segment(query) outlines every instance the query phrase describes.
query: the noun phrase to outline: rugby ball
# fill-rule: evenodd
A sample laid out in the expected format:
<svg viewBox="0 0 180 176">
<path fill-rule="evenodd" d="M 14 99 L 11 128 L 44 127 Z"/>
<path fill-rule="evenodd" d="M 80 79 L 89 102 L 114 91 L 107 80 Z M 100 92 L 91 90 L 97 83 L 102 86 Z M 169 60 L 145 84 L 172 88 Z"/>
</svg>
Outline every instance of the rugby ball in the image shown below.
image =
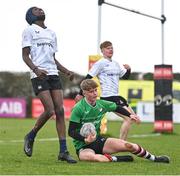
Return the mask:
<svg viewBox="0 0 180 176">
<path fill-rule="evenodd" d="M 90 134 L 96 134 L 96 129 L 93 123 L 87 122 L 89 123 L 84 123 L 80 130 L 80 134 L 85 137 L 86 137 Z"/>
</svg>

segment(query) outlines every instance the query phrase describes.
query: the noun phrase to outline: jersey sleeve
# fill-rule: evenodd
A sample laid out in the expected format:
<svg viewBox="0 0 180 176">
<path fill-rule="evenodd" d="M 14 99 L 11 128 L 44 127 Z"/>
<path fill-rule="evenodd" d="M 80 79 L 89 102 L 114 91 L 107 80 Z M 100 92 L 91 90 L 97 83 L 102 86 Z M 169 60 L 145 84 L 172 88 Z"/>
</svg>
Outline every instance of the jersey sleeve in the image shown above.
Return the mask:
<svg viewBox="0 0 180 176">
<path fill-rule="evenodd" d="M 58 50 L 57 38 L 55 33 L 53 33 L 53 48 L 55 54 Z"/>
<path fill-rule="evenodd" d="M 76 107 L 77 103 L 72 110 L 71 114 L 70 121 L 78 123 L 80 123 L 80 118 L 81 120 L 82 113 L 79 107 L 77 105 Z"/>
<path fill-rule="evenodd" d="M 110 101 L 106 101 L 106 100 L 99 100 L 99 101 L 101 101 L 101 104 L 103 105 L 107 112 L 114 112 L 116 109 L 117 107 L 116 103 Z M 97 100 L 98 101 L 98 100 Z"/>
<path fill-rule="evenodd" d="M 32 40 L 33 38 L 31 33 L 29 29 L 28 28 L 24 30 L 22 34 L 22 48 L 28 47 L 32 46 Z"/>
<path fill-rule="evenodd" d="M 122 64 L 119 64 L 120 76 L 120 78 L 124 76 L 124 75 L 127 71 Z"/>
<path fill-rule="evenodd" d="M 89 71 L 88 74 L 92 76 L 93 77 L 97 76 L 99 74 L 103 67 L 103 63 L 101 58 L 100 60 L 94 63 L 94 64 Z"/>
</svg>

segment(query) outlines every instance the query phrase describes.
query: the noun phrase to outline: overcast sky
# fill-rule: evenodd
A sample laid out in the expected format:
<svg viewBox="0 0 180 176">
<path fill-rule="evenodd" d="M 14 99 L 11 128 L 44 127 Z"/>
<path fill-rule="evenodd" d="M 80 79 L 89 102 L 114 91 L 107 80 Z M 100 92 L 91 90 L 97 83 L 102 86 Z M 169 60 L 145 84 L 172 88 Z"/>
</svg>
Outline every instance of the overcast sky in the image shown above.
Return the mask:
<svg viewBox="0 0 180 176">
<path fill-rule="evenodd" d="M 27 25 L 25 18 L 25 14 L 27 9 L 32 6 L 37 6 L 43 8 L 46 14 L 46 20 L 45 22 L 48 27 L 55 31 L 58 39 L 58 47 L 59 51 L 56 55 L 57 59 L 66 67 L 75 72 L 85 75 L 88 70 L 88 59 L 89 55 L 97 55 L 98 19 L 98 9 L 97 0 L 5 0 L 0 7 L 0 15 L 1 21 L 0 38 L 1 58 L 0 71 L 29 71 L 29 69 L 22 60 L 21 51 L 22 32 Z M 144 72 L 154 72 L 154 64 L 162 64 L 161 46 L 161 21 L 146 17 L 103 4 L 102 9 L 101 41 L 108 40 L 112 41 L 114 48 L 114 59 L 120 63 L 126 63 L 130 65 L 133 71 Z M 164 13 L 167 19 L 164 26 L 164 43 L 165 47 L 164 56 L 164 64 L 173 64 L 173 72 L 180 72 L 180 19 L 180 0 L 164 0 Z M 161 0 L 104 0 L 107 2 L 154 16 L 161 18 Z"/>
</svg>

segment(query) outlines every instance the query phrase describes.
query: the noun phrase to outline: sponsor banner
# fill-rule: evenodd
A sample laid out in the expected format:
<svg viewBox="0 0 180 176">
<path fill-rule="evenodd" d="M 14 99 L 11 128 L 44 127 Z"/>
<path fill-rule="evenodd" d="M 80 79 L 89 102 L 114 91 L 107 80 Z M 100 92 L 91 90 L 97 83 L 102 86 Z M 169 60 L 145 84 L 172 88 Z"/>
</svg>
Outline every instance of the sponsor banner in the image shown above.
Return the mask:
<svg viewBox="0 0 180 176">
<path fill-rule="evenodd" d="M 140 118 L 141 122 L 152 122 L 152 124 L 155 120 L 154 113 L 154 103 L 152 102 L 145 102 L 139 101 L 137 104 L 137 114 Z M 179 117 L 180 111 L 180 103 L 174 103 L 173 108 L 173 123 L 180 123 L 180 115 Z M 110 120 L 121 120 L 124 119 L 120 117 L 114 113 L 110 112 L 107 112 L 106 115 L 107 119 Z"/>
<path fill-rule="evenodd" d="M 32 101 L 32 116 L 33 118 L 37 118 L 39 117 L 42 112 L 43 114 L 44 109 L 42 104 L 40 100 L 41 99 L 35 98 L 33 98 Z M 72 99 L 64 99 L 63 104 L 64 102 L 64 108 L 65 118 L 68 119 L 70 118 L 71 111 L 74 105 L 75 105 L 75 101 Z"/>
<path fill-rule="evenodd" d="M 26 100 L 23 98 L 0 98 L 0 117 L 4 117 L 17 118 L 25 118 L 26 116 Z"/>
<path fill-rule="evenodd" d="M 64 99 L 64 103 L 63 101 L 64 105 L 64 107 L 65 117 L 67 119 L 69 119 L 71 114 L 72 108 L 74 107 L 75 103 L 76 102 L 72 99 Z"/>
<path fill-rule="evenodd" d="M 172 84 L 173 74 L 172 69 L 172 65 L 155 65 L 154 78 L 155 87 L 154 88 L 154 97 L 155 115 L 155 124 L 157 120 L 158 121 L 162 122 L 163 121 L 172 121 L 173 107 L 173 99 Z M 161 129 L 160 129 L 155 128 L 155 130 L 159 132 L 159 130 L 162 131 L 164 129 L 164 131 L 169 131 L 167 132 L 171 131 L 165 128 Z M 157 128 L 157 125 L 155 125 L 156 126 Z"/>
<path fill-rule="evenodd" d="M 156 120 L 154 124 L 154 131 L 159 132 L 164 132 L 164 131 L 168 132 L 172 132 L 173 130 L 173 125 L 172 121 L 165 120 L 167 121 L 161 120 Z"/>
<path fill-rule="evenodd" d="M 138 102 L 137 105 L 137 114 L 140 118 L 142 122 L 153 122 L 155 121 L 154 112 L 154 103 L 152 102 Z M 179 117 L 180 111 L 180 103 L 174 103 L 173 106 L 173 118 L 172 118 L 174 123 L 180 123 L 180 115 Z M 163 120 L 155 120 L 158 121 L 163 121 Z M 164 121 L 169 121 L 170 120 L 166 120 Z M 161 118 L 163 119 L 163 117 Z"/>
<path fill-rule="evenodd" d="M 172 65 L 155 65 L 154 77 L 155 81 L 157 79 L 168 79 L 172 80 L 173 78 Z"/>
<path fill-rule="evenodd" d="M 40 100 L 41 99 L 35 98 L 33 98 L 32 101 L 32 107 L 31 105 L 32 109 L 32 117 L 35 118 L 39 117 L 41 113 L 42 114 L 44 110 L 44 108 Z"/>
<path fill-rule="evenodd" d="M 155 119 L 157 120 L 172 120 L 172 114 L 173 102 L 172 85 L 172 81 L 170 80 L 155 80 L 155 95 L 154 99 L 155 113 Z M 162 118 L 163 116 L 163 119 Z"/>
</svg>

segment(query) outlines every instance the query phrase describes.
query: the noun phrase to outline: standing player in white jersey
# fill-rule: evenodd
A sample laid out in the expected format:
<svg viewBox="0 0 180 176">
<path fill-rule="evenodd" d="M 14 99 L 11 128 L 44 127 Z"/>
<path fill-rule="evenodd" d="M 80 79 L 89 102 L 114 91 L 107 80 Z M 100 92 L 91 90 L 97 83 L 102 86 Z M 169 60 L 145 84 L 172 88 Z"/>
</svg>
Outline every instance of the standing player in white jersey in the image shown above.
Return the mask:
<svg viewBox="0 0 180 176">
<path fill-rule="evenodd" d="M 57 41 L 56 34 L 51 30 L 46 27 L 44 23 L 45 17 L 45 13 L 41 8 L 35 7 L 31 7 L 26 14 L 26 20 L 29 25 L 24 31 L 22 37 L 22 56 L 24 61 L 30 69 L 31 80 L 34 91 L 41 101 L 44 107 L 44 112 L 40 116 L 31 131 L 25 136 L 24 147 L 24 151 L 27 156 L 31 157 L 32 155 L 34 141 L 37 133 L 43 126 L 51 117 L 55 116 L 56 120 L 56 127 L 59 140 L 60 147 L 59 151 L 58 160 L 66 161 L 69 163 L 77 163 L 70 155 L 67 149 L 66 140 L 66 134 L 64 117 L 63 100 L 63 96 L 62 85 L 59 78 L 58 71 L 65 73 L 71 79 L 73 79 L 73 73 L 64 67 L 59 63 L 55 57 L 55 53 L 57 52 Z"/>
<path fill-rule="evenodd" d="M 119 63 L 112 59 L 113 53 L 113 47 L 111 42 L 109 41 L 104 41 L 106 42 L 101 43 L 100 48 L 103 55 L 103 58 L 102 58 L 95 63 L 90 70 L 85 78 L 85 79 L 92 78 L 96 76 L 97 76 L 100 82 L 101 90 L 101 99 L 114 102 L 118 105 L 122 106 L 126 109 L 132 114 L 136 114 L 134 112 L 130 107 L 125 99 L 121 96 L 119 96 L 119 80 L 122 79 L 128 79 L 130 75 L 131 71 L 131 70 L 130 66 L 126 64 L 124 65 L 120 65 Z M 123 121 L 120 131 L 120 138 L 124 140 L 126 140 L 128 135 L 128 132 L 131 126 L 132 122 L 128 118 L 124 118 Z M 82 91 L 76 96 L 75 100 L 78 101 L 82 98 Z"/>
</svg>

